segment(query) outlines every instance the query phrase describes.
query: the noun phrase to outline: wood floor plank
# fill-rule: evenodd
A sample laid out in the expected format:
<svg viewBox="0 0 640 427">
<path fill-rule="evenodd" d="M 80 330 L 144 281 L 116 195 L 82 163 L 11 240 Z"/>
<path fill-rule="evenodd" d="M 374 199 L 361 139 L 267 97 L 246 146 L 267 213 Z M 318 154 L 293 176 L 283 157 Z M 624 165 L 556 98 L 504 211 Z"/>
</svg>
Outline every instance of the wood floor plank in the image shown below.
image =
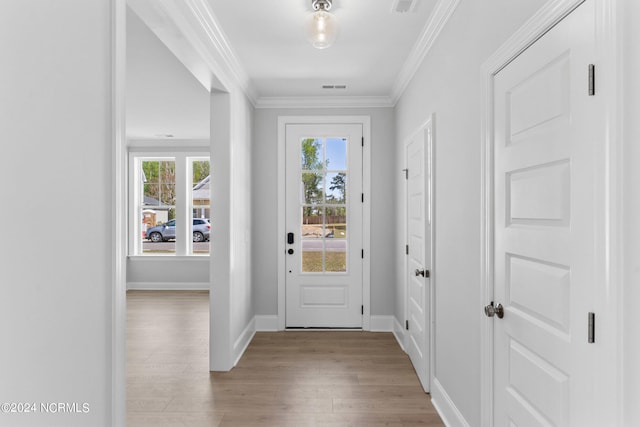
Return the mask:
<svg viewBox="0 0 640 427">
<path fill-rule="evenodd" d="M 127 414 L 127 426 L 142 427 L 215 427 L 219 426 L 225 414 L 213 412 L 187 414 L 183 413 L 154 412 L 150 413 L 140 412 L 140 413 Z"/>
<path fill-rule="evenodd" d="M 127 412 L 162 412 L 167 406 L 171 400 L 170 398 L 152 397 L 148 397 L 150 398 L 134 399 L 128 398 L 126 402 L 127 408 Z"/>
<path fill-rule="evenodd" d="M 414 396 L 416 397 L 394 398 L 376 397 L 360 398 L 341 398 L 333 399 L 333 413 L 371 413 L 394 414 L 400 415 L 408 413 L 422 413 L 435 412 L 430 402 L 422 396 Z"/>
<path fill-rule="evenodd" d="M 236 367 L 230 373 L 208 372 L 209 296 L 207 291 L 129 291 L 127 297 L 127 425 L 133 427 L 230 427 L 310 426 L 335 427 L 353 426 L 440 427 L 444 425 L 420 385 L 407 355 L 401 350 L 392 334 L 355 331 L 294 331 L 257 333 Z"/>
</svg>

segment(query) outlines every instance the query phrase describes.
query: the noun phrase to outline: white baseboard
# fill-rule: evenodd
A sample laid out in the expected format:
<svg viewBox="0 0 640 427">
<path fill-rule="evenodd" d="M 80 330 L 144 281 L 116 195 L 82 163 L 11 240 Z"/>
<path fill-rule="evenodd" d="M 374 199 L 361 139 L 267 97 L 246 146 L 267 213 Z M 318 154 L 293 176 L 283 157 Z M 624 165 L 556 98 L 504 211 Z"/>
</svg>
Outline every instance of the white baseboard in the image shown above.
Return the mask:
<svg viewBox="0 0 640 427">
<path fill-rule="evenodd" d="M 370 315 L 370 332 L 393 332 L 393 328 L 394 318 L 393 316 L 375 315 Z"/>
<path fill-rule="evenodd" d="M 233 357 L 234 361 L 233 366 L 235 367 L 246 350 L 256 332 L 255 325 L 255 317 L 248 324 L 238 338 L 234 343 L 233 348 L 234 353 Z"/>
<path fill-rule="evenodd" d="M 402 350 L 406 352 L 404 346 L 405 334 L 405 330 L 402 326 L 398 319 L 394 317 L 393 320 L 394 320 L 393 325 L 393 333 L 396 339 Z"/>
<path fill-rule="evenodd" d="M 446 392 L 441 383 L 435 378 L 433 378 L 431 389 L 431 397 L 432 403 L 444 423 L 448 427 L 469 427 L 469 423 L 465 419 Z"/>
<path fill-rule="evenodd" d="M 255 328 L 257 332 L 271 332 L 279 330 L 278 323 L 278 315 L 256 315 L 254 319 L 255 319 Z"/>
<path fill-rule="evenodd" d="M 210 290 L 210 282 L 195 282 L 191 283 L 169 282 L 129 282 L 127 285 L 127 290 Z"/>
</svg>

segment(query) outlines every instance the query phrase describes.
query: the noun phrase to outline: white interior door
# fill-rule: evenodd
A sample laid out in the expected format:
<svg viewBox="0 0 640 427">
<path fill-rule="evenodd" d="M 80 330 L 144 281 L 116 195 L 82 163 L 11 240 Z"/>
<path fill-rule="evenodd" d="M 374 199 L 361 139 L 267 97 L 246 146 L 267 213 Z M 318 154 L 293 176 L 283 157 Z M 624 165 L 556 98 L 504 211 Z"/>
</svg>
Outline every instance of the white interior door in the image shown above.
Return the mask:
<svg viewBox="0 0 640 427">
<path fill-rule="evenodd" d="M 431 146 L 431 122 L 408 141 L 406 145 L 407 208 L 406 213 L 407 235 L 407 326 L 405 347 L 424 390 L 429 392 L 429 328 L 430 322 L 429 315 L 431 256 L 431 210 L 429 193 L 431 178 L 429 157 L 428 153 Z"/>
<path fill-rule="evenodd" d="M 362 145 L 363 129 L 361 124 L 287 124 L 286 129 L 286 237 L 286 310 L 286 327 L 362 328 L 363 231 L 362 227 L 363 199 Z"/>
<path fill-rule="evenodd" d="M 597 112 L 598 97 L 589 95 L 588 69 L 595 56 L 595 26 L 593 2 L 586 1 L 496 75 L 494 87 L 494 275 L 494 306 L 503 306 L 504 318 L 494 315 L 494 420 L 496 426 L 592 426 L 590 414 L 598 408 L 594 398 L 593 375 L 596 346 L 588 343 L 588 313 L 594 310 L 595 267 L 605 261 L 596 258 L 596 249 L 598 193 L 594 172 L 598 167 L 595 147 L 600 133 Z"/>
</svg>

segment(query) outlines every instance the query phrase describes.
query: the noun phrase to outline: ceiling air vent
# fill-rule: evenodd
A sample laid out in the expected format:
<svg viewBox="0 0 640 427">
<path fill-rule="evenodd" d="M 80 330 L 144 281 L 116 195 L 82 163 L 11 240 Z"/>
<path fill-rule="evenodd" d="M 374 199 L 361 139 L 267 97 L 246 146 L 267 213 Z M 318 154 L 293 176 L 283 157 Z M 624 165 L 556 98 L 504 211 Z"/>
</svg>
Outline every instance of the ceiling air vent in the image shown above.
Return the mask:
<svg viewBox="0 0 640 427">
<path fill-rule="evenodd" d="M 394 13 L 402 13 L 413 12 L 417 4 L 417 0 L 393 0 L 392 11 Z"/>
</svg>

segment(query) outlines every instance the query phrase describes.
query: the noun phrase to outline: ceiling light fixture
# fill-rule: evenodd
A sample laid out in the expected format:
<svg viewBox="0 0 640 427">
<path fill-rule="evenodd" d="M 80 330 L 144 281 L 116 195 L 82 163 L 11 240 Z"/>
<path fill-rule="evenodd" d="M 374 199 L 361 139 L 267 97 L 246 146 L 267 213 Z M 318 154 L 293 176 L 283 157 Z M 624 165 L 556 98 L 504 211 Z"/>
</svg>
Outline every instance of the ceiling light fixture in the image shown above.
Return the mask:
<svg viewBox="0 0 640 427">
<path fill-rule="evenodd" d="M 314 47 L 318 49 L 324 49 L 330 47 L 337 37 L 338 31 L 337 18 L 332 14 L 328 12 L 332 6 L 332 0 L 312 0 L 312 7 L 314 11 L 308 20 L 307 25 L 307 36 Z"/>
</svg>

